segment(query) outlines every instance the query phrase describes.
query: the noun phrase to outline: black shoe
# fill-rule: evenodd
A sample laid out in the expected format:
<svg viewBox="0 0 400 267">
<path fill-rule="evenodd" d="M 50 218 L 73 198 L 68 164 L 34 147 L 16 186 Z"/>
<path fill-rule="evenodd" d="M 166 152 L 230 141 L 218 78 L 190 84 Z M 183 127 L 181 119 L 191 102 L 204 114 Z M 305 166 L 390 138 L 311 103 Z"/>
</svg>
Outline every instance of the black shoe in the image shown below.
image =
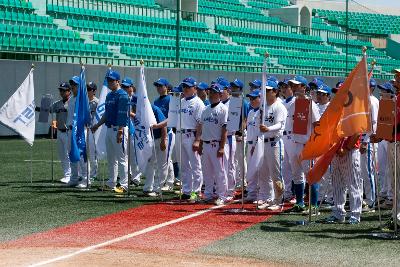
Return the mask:
<svg viewBox="0 0 400 267">
<path fill-rule="evenodd" d="M 130 185 L 132 185 L 136 187 L 138 187 L 140 184 L 141 183 L 137 180 L 131 180 L 130 183 Z"/>
<path fill-rule="evenodd" d="M 189 200 L 191 197 L 191 195 L 187 194 L 182 194 L 181 197 L 182 200 Z"/>
</svg>

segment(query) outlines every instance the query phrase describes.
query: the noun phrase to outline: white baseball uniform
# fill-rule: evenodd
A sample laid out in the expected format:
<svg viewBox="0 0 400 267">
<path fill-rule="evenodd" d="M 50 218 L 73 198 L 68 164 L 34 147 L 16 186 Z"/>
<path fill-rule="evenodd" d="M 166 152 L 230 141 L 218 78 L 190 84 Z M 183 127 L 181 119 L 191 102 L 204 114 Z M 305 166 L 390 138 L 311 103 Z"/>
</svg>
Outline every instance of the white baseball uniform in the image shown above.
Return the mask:
<svg viewBox="0 0 400 267">
<path fill-rule="evenodd" d="M 399 161 L 400 149 L 400 144 L 398 140 L 396 145 L 396 142 L 392 142 L 388 143 L 388 173 L 391 179 L 391 184 L 392 190 L 397 190 L 397 194 L 400 194 L 400 165 Z M 396 214 L 395 210 L 395 206 L 393 202 L 393 208 L 392 212 L 393 214 L 393 218 L 397 218 L 397 223 L 400 224 L 400 197 L 397 198 L 398 213 Z M 394 177 L 395 179 L 394 173 L 396 167 L 397 175 L 397 188 L 395 188 L 394 183 Z M 397 155 L 397 162 L 395 162 L 395 152 Z"/>
<path fill-rule="evenodd" d="M 225 200 L 228 195 L 226 167 L 225 167 L 229 149 L 228 144 L 225 144 L 224 149 L 224 157 L 217 157 L 217 153 L 219 149 L 221 140 L 222 128 L 226 127 L 228 115 L 228 108 L 221 102 L 216 105 L 211 104 L 206 107 L 201 116 L 202 134 L 201 139 L 203 143 L 202 168 L 205 187 L 204 195 L 206 200 L 211 200 L 213 196 L 214 183 L 216 192 L 218 198 Z"/>
<path fill-rule="evenodd" d="M 200 123 L 202 113 L 205 106 L 202 100 L 195 95 L 191 97 L 181 99 L 181 108 L 180 112 L 182 124 L 179 128 L 179 118 L 178 121 L 178 129 L 181 129 L 182 137 L 182 148 L 181 155 L 182 159 L 181 166 L 181 178 L 183 194 L 200 193 L 203 179 L 201 164 L 201 158 L 199 154 L 193 151 L 192 146 L 195 139 L 197 125 Z"/>
<path fill-rule="evenodd" d="M 247 194 L 246 201 L 252 201 L 257 200 L 257 193 L 258 179 L 260 174 L 260 170 L 256 163 L 255 157 L 257 156 L 255 152 L 256 144 L 257 140 L 260 135 L 260 131 L 259 127 L 260 123 L 260 115 L 259 108 L 255 109 L 250 109 L 247 118 L 246 126 L 247 130 L 247 137 L 246 135 L 247 143 L 247 153 L 246 158 L 248 169 L 249 170 L 246 174 L 247 185 L 246 190 L 247 188 Z"/>
<path fill-rule="evenodd" d="M 88 137 L 89 143 L 89 150 L 90 170 L 90 178 L 94 178 L 97 177 L 98 165 L 97 158 L 97 154 L 95 140 L 94 135 L 95 134 L 90 131 L 89 132 L 89 139 Z M 99 101 L 98 98 L 94 97 L 93 100 L 89 101 L 90 112 L 91 116 L 91 123 L 90 127 L 94 125 L 97 106 Z"/>
<path fill-rule="evenodd" d="M 384 140 L 379 143 L 378 148 L 378 169 L 380 188 L 380 196 L 391 200 L 393 199 L 393 193 L 391 185 L 391 177 L 388 173 L 388 154 L 387 150 L 388 146 L 388 142 Z"/>
<path fill-rule="evenodd" d="M 290 123 L 285 123 L 285 129 L 283 133 L 283 137 L 282 138 L 284 146 L 284 155 L 282 165 L 282 176 L 285 186 L 284 197 L 285 199 L 289 199 L 293 196 L 292 189 L 292 183 L 293 175 L 290 164 L 289 159 L 289 151 L 293 150 L 292 132 L 291 125 Z M 288 110 L 295 100 L 295 97 L 290 97 L 288 98 L 282 102 L 286 109 L 288 115 Z"/>
<path fill-rule="evenodd" d="M 369 140 L 369 134 L 364 134 L 362 138 L 362 142 L 367 143 L 367 149 L 366 153 L 360 155 L 361 178 L 363 179 L 363 186 L 362 188 L 364 192 L 366 197 L 365 202 L 371 207 L 375 205 L 376 194 L 375 175 L 375 164 L 377 156 L 377 152 L 378 144 L 370 143 Z M 370 97 L 371 113 L 372 134 L 376 133 L 379 105 L 379 100 L 375 96 L 371 95 Z"/>
<path fill-rule="evenodd" d="M 283 157 L 284 148 L 283 142 L 281 139 L 285 126 L 287 115 L 287 111 L 281 101 L 276 101 L 270 105 L 267 104 L 265 108 L 265 116 L 263 124 L 268 127 L 269 131 L 263 134 L 264 136 L 264 159 L 261 165 L 260 172 L 258 200 L 270 201 L 275 200 L 274 188 L 273 183 L 277 181 L 283 182 L 281 174 L 281 170 Z"/>
<path fill-rule="evenodd" d="M 360 153 L 358 148 L 354 148 L 351 150 L 346 152 L 342 157 L 335 155 L 332 161 L 332 181 L 334 204 L 332 211 L 335 217 L 340 220 L 344 220 L 346 213 L 345 209 L 346 197 L 346 191 L 349 190 L 349 197 L 351 217 L 352 217 L 359 221 L 362 209 L 362 180 L 360 176 Z"/>
</svg>

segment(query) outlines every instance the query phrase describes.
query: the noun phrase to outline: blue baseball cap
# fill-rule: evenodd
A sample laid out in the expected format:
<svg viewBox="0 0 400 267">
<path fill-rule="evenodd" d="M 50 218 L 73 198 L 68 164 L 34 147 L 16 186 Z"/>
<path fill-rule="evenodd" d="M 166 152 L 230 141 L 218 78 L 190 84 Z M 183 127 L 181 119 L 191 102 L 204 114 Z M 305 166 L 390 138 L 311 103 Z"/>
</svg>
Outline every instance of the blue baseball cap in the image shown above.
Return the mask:
<svg viewBox="0 0 400 267">
<path fill-rule="evenodd" d="M 219 77 L 218 78 L 217 76 L 216 83 L 220 83 L 218 84 L 224 88 L 224 89 L 229 87 L 230 85 L 229 81 L 223 77 L 221 76 Z"/>
<path fill-rule="evenodd" d="M 332 88 L 332 92 L 335 93 L 338 91 L 343 84 L 345 82 L 342 80 L 340 80 L 336 83 L 335 88 Z"/>
<path fill-rule="evenodd" d="M 332 92 L 331 88 L 325 84 L 321 84 L 317 89 L 317 92 L 320 92 L 330 95 Z"/>
<path fill-rule="evenodd" d="M 388 82 L 385 83 L 381 85 L 377 85 L 378 88 L 392 94 L 394 93 L 394 89 L 392 83 Z"/>
<path fill-rule="evenodd" d="M 257 79 L 249 83 L 249 85 L 250 87 L 259 88 L 261 87 L 262 83 L 260 80 Z"/>
<path fill-rule="evenodd" d="M 109 79 L 114 80 L 118 80 L 119 82 L 120 78 L 120 74 L 117 71 L 113 70 L 109 70 L 106 75 L 106 78 Z"/>
<path fill-rule="evenodd" d="M 158 80 L 153 83 L 153 85 L 157 87 L 158 86 L 167 86 L 169 85 L 169 81 L 167 79 L 163 78 L 159 78 Z"/>
<path fill-rule="evenodd" d="M 292 79 L 288 81 L 294 84 L 298 84 L 297 85 L 301 84 L 305 86 L 308 85 L 307 79 L 302 76 L 298 75 L 297 75 Z"/>
<path fill-rule="evenodd" d="M 235 86 L 241 89 L 243 89 L 244 84 L 243 83 L 240 79 L 235 79 L 234 81 L 230 83 L 231 86 Z"/>
<path fill-rule="evenodd" d="M 272 80 L 267 80 L 266 86 L 266 90 L 267 89 L 277 90 L 277 86 L 278 86 L 276 82 Z"/>
<path fill-rule="evenodd" d="M 65 82 L 61 82 L 58 88 L 58 89 L 63 90 L 71 90 L 71 87 L 69 83 Z"/>
<path fill-rule="evenodd" d="M 192 77 L 188 77 L 184 79 L 181 84 L 182 86 L 185 85 L 191 87 L 196 86 L 197 84 L 196 80 Z"/>
<path fill-rule="evenodd" d="M 375 88 L 377 85 L 377 83 L 375 79 L 371 78 L 369 84 L 369 86 Z"/>
<path fill-rule="evenodd" d="M 313 85 L 317 87 L 318 88 L 325 83 L 323 81 L 321 78 L 317 77 L 315 77 L 308 85 L 310 88 Z"/>
<path fill-rule="evenodd" d="M 280 86 L 284 84 L 287 85 L 289 85 L 289 82 L 290 78 L 286 78 L 283 80 L 278 82 L 278 86 Z"/>
<path fill-rule="evenodd" d="M 255 89 L 257 90 L 254 90 L 245 96 L 248 97 L 260 97 L 261 93 L 259 89 Z"/>
<path fill-rule="evenodd" d="M 222 93 L 224 89 L 224 88 L 221 84 L 217 83 L 213 83 L 210 87 L 209 90 L 217 93 Z"/>
<path fill-rule="evenodd" d="M 91 81 L 85 86 L 87 86 L 87 90 L 96 91 L 97 89 L 97 85 L 92 81 Z"/>
<path fill-rule="evenodd" d="M 125 77 L 122 81 L 121 85 L 126 86 L 124 87 L 128 87 L 133 86 L 133 80 L 131 78 L 127 77 Z"/>
<path fill-rule="evenodd" d="M 172 90 L 173 93 L 180 93 L 184 90 L 183 89 L 181 85 L 174 87 Z"/>
<path fill-rule="evenodd" d="M 69 81 L 70 85 L 76 84 L 77 85 L 81 84 L 80 83 L 80 77 L 78 76 L 73 76 Z"/>
<path fill-rule="evenodd" d="M 199 91 L 200 90 L 207 90 L 209 88 L 208 84 L 204 82 L 200 82 L 197 87 Z"/>
<path fill-rule="evenodd" d="M 267 80 L 270 80 L 276 82 L 274 83 L 278 83 L 278 79 L 274 76 L 268 76 Z"/>
</svg>

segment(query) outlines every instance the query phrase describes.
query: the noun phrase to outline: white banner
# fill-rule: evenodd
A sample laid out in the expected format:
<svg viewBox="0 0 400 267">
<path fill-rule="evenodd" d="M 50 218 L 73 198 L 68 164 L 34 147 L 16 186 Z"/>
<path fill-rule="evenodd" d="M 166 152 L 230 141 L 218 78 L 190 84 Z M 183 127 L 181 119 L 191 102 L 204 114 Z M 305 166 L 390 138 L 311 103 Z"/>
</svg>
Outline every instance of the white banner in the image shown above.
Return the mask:
<svg viewBox="0 0 400 267">
<path fill-rule="evenodd" d="M 140 71 L 140 78 L 138 86 L 136 93 L 137 99 L 136 114 L 134 123 L 135 125 L 135 142 L 136 156 L 139 169 L 142 172 L 144 172 L 147 164 L 153 152 L 154 141 L 151 134 L 151 126 L 158 123 L 157 122 L 152 109 L 150 102 L 148 98 L 145 77 L 144 71 L 144 67 L 142 65 Z"/>
<path fill-rule="evenodd" d="M 30 72 L 22 84 L 3 106 L 1 107 L 0 112 L 0 122 L 20 135 L 32 146 L 34 141 L 35 131 L 35 114 L 34 91 L 33 72 L 32 68 Z"/>
<path fill-rule="evenodd" d="M 229 101 L 228 115 L 227 128 L 228 133 L 239 131 L 240 121 L 242 109 L 242 97 L 231 97 Z"/>
<path fill-rule="evenodd" d="M 181 102 L 180 94 L 173 93 L 175 94 L 172 94 L 170 99 L 169 106 L 168 119 L 167 126 L 176 128 L 179 130 L 178 126 L 179 122 L 179 118 L 180 100 Z"/>
<path fill-rule="evenodd" d="M 96 154 L 97 158 L 101 160 L 106 158 L 106 144 L 105 146 L 106 130 L 107 130 L 106 126 L 103 125 L 99 127 L 99 129 L 94 133 L 95 140 Z M 100 94 L 99 101 L 98 105 L 96 109 L 96 113 L 94 117 L 94 124 L 96 124 L 102 117 L 105 111 L 105 103 L 106 97 L 107 95 L 110 91 L 106 84 L 106 80 L 103 84 L 103 86 Z"/>
</svg>

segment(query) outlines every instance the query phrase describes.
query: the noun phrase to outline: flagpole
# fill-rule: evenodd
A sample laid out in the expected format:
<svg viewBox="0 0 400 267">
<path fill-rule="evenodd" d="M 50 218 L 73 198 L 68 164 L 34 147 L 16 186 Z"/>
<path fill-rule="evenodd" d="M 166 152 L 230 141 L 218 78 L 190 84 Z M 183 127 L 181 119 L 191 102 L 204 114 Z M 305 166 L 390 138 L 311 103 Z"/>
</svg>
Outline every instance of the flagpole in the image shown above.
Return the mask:
<svg viewBox="0 0 400 267">
<path fill-rule="evenodd" d="M 183 188 L 182 169 L 182 118 L 181 114 L 182 106 L 182 96 L 180 91 L 179 93 L 179 113 L 178 111 L 179 119 L 179 137 L 180 135 L 179 144 L 179 148 L 180 146 L 179 153 L 179 171 L 181 175 L 180 176 L 180 186 L 179 203 L 183 202 L 182 201 Z"/>
<path fill-rule="evenodd" d="M 245 159 L 246 155 L 245 150 L 245 143 L 244 134 L 245 124 L 244 126 L 245 120 L 245 114 L 244 105 L 245 103 L 243 90 L 241 94 L 242 96 L 242 109 L 241 128 L 240 130 L 242 134 L 242 140 L 241 147 L 242 145 L 243 156 L 241 162 L 241 170 L 242 168 L 241 175 L 241 209 L 244 210 L 244 193 L 245 173 Z"/>
<path fill-rule="evenodd" d="M 54 116 L 54 110 L 51 110 L 51 120 L 50 127 L 51 145 L 51 177 L 52 185 L 54 185 L 54 130 L 53 126 Z M 53 96 L 51 99 L 51 103 L 53 103 Z"/>
<path fill-rule="evenodd" d="M 265 113 L 264 111 L 266 103 L 266 90 L 266 78 L 267 60 L 270 54 L 266 51 L 264 54 L 263 64 L 262 73 L 262 82 L 261 95 L 263 99 L 261 100 L 260 117 L 260 125 L 262 125 L 264 121 L 265 117 Z M 258 167 L 257 174 L 257 193 L 256 206 L 256 210 L 260 209 L 259 208 L 259 204 L 258 199 L 260 189 L 259 184 L 260 177 L 260 173 L 259 169 L 262 167 L 264 157 L 261 157 L 261 160 Z M 261 136 L 262 148 L 262 152 L 264 155 L 264 134 L 260 132 Z M 261 141 L 259 139 L 259 137 L 257 141 Z"/>
<path fill-rule="evenodd" d="M 131 133 L 130 135 L 131 129 L 131 120 L 130 116 L 131 108 L 132 103 L 130 98 L 128 105 L 128 127 L 128 133 L 127 148 L 128 160 L 127 175 L 128 179 L 127 190 L 127 197 L 131 196 L 130 195 L 130 186 L 131 178 L 130 174 L 131 162 L 131 156 L 130 158 L 131 152 Z"/>
<path fill-rule="evenodd" d="M 32 163 L 33 159 L 33 145 L 32 143 L 30 154 L 30 181 L 32 185 L 33 182 L 33 167 Z M 32 62 L 31 67 L 31 71 L 33 71 L 35 67 L 35 66 Z"/>
</svg>

